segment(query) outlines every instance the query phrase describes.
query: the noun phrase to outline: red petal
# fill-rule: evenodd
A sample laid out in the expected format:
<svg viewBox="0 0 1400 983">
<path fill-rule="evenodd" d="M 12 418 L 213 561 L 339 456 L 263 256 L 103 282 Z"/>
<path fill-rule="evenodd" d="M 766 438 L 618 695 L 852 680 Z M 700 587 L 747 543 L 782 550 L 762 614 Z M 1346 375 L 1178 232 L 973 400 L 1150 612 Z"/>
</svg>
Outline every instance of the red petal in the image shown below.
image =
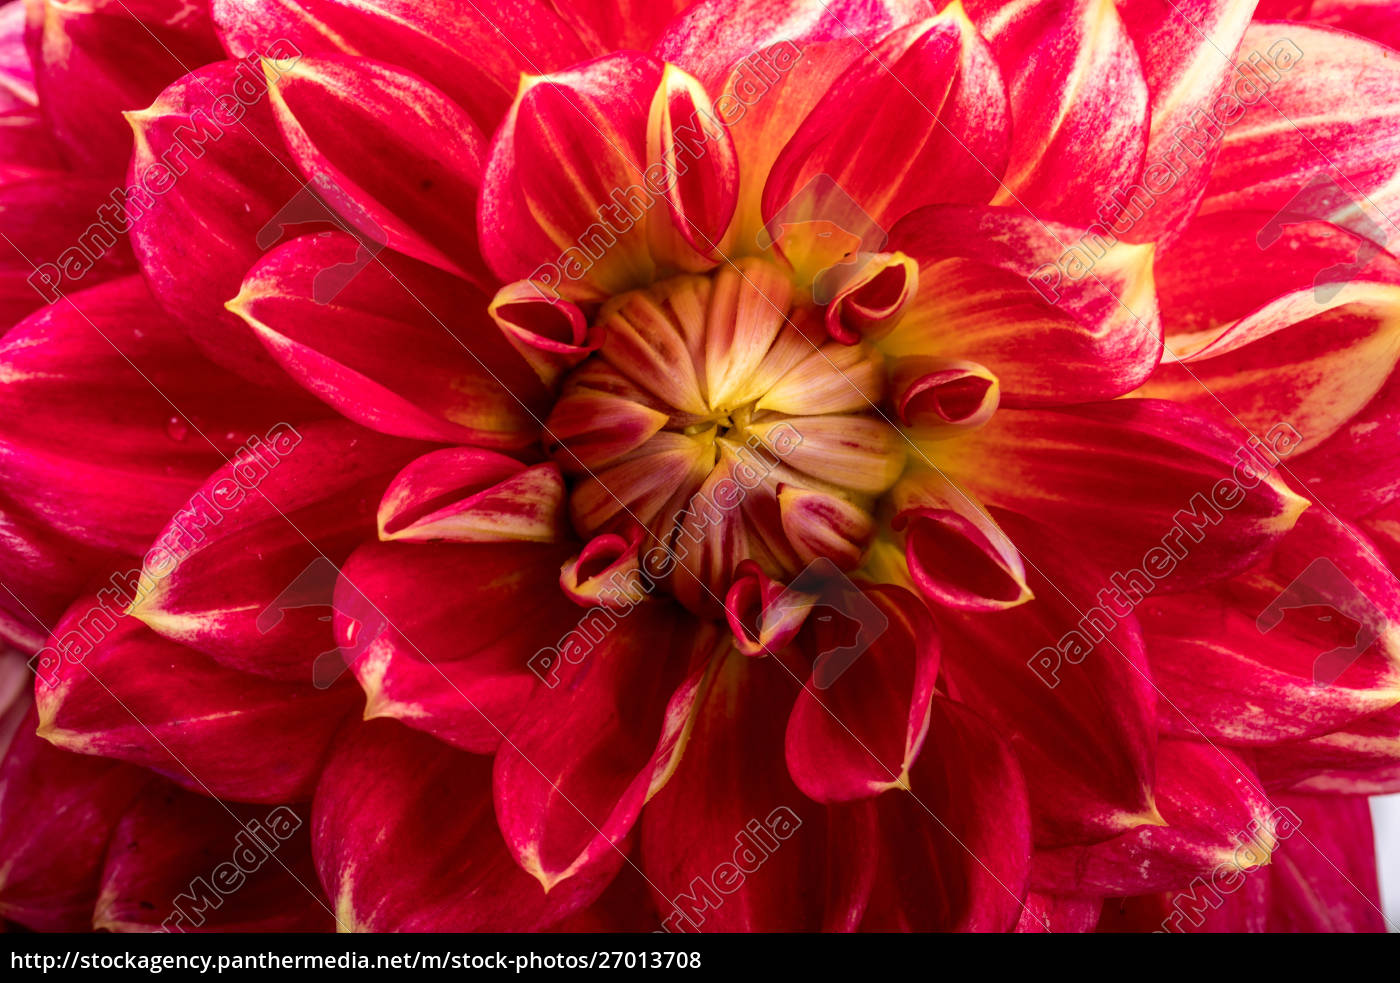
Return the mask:
<svg viewBox="0 0 1400 983">
<path fill-rule="evenodd" d="M 786 40 L 798 45 L 857 35 L 878 37 L 898 26 L 933 15 L 932 5 L 922 0 L 833 0 L 820 9 L 798 0 L 704 0 L 691 6 L 682 16 L 673 20 L 654 49 L 658 57 L 679 65 L 696 75 L 710 91 L 718 91 L 733 67 L 748 56 Z"/>
<path fill-rule="evenodd" d="M 135 590 L 131 613 L 164 636 L 200 650 L 227 668 L 282 679 L 311 681 L 315 657 L 334 646 L 328 614 L 336 564 L 344 561 L 357 544 L 373 537 L 377 502 L 395 473 L 426 448 L 420 444 L 383 437 L 339 421 L 284 429 L 276 439 L 216 470 L 169 522 L 147 554 L 143 583 Z"/>
<path fill-rule="evenodd" d="M 26 41 L 35 70 L 35 81 L 43 111 L 76 170 L 120 179 L 131 150 L 131 139 L 120 113 L 149 103 L 165 85 L 221 55 L 205 6 L 177 0 L 134 0 L 130 2 L 50 3 L 25 4 L 31 13 Z"/>
<path fill-rule="evenodd" d="M 1228 867 L 1228 876 L 1238 877 L 1267 862 L 1279 841 L 1297 832 L 1291 816 L 1268 800 L 1248 762 L 1228 750 L 1195 741 L 1163 740 L 1159 747 L 1156 796 L 1163 822 L 1138 827 L 1115 838 L 1090 846 L 1069 847 L 1036 853 L 1033 886 L 1040 891 L 1086 895 L 1128 895 L 1183 888 L 1197 877 L 1209 878 Z"/>
<path fill-rule="evenodd" d="M 468 448 L 447 448 L 416 459 L 393 479 L 380 504 L 378 518 L 380 540 L 418 542 L 440 541 L 473 542 L 522 541 L 553 542 L 563 537 L 565 485 L 556 465 L 546 464 L 528 467 L 504 455 Z"/>
<path fill-rule="evenodd" d="M 1155 681 L 1164 695 L 1161 717 L 1164 730 L 1188 736 L 1200 735 L 1234 744 L 1269 745 L 1321 735 L 1400 702 L 1400 643 L 1391 627 L 1400 620 L 1400 587 L 1363 533 L 1338 520 L 1309 509 L 1267 562 L 1218 592 L 1148 600 L 1141 614 Z"/>
<path fill-rule="evenodd" d="M 264 54 L 278 41 L 290 42 L 306 56 L 345 54 L 371 58 L 413 71 L 466 108 L 482 131 L 490 132 L 507 112 L 522 72 L 547 73 L 585 59 L 590 51 L 568 24 L 545 5 L 523 3 L 519 0 L 475 0 L 465 6 L 457 0 L 320 0 L 311 11 L 294 4 L 269 5 L 261 0 L 213 0 L 211 8 L 226 47 L 233 57 Z"/>
<path fill-rule="evenodd" d="M 403 69 L 362 58 L 303 58 L 274 81 L 269 95 L 293 159 L 309 181 L 328 176 L 327 201 L 357 229 L 368 249 L 383 245 L 449 271 L 470 275 L 484 284 L 487 280 L 476 246 L 475 211 L 487 138 L 464 110 L 435 87 Z M 376 147 L 374 155 L 362 152 L 367 143 Z"/>
<path fill-rule="evenodd" d="M 1096 256 L 1094 237 L 1070 226 L 1038 222 L 1011 208 L 944 208 L 930 208 L 909 217 L 891 232 L 891 244 L 920 261 L 919 292 L 898 325 L 878 342 L 880 350 L 893 357 L 926 356 L 931 352 L 982 364 L 999 378 L 1002 404 L 1014 406 L 1060 404 L 1116 397 L 1145 382 L 1161 358 L 1162 346 L 1151 272 L 1152 247 L 1115 243 Z"/>
<path fill-rule="evenodd" d="M 335 624 L 341 659 L 348 663 L 367 694 L 366 717 L 393 717 L 461 748 L 480 753 L 492 752 L 516 720 L 538 680 L 558 679 L 562 649 L 567 649 L 577 626 L 590 635 L 601 627 L 592 619 L 579 626 L 579 611 L 558 589 L 559 571 L 569 548 L 525 543 L 441 545 L 391 543 L 362 546 L 346 563 L 335 594 Z M 340 659 L 331 658 L 332 671 L 339 667 Z M 461 629 L 466 621 L 473 626 L 468 634 Z"/>
<path fill-rule="evenodd" d="M 981 204 L 991 199 L 1005 168 L 1010 142 L 1010 118 L 1001 79 L 989 49 L 958 5 L 934 20 L 900 29 L 872 44 L 834 84 L 787 143 L 773 167 L 763 193 L 764 221 L 787 215 L 790 204 L 818 175 L 832 181 L 884 230 L 919 206 L 948 202 Z M 832 216 L 793 215 L 799 221 L 815 221 Z"/>
<path fill-rule="evenodd" d="M 893 791 L 875 800 L 879 816 L 880 868 L 862 931 L 950 931 L 1003 932 L 1011 930 L 1023 915 L 1031 857 L 1031 825 L 1025 784 L 1012 747 L 978 716 L 957 703 L 938 696 L 931 709 L 928 747 L 913 768 L 908 792 Z"/>
<path fill-rule="evenodd" d="M 282 142 L 266 92 L 267 82 L 258 61 L 221 62 L 196 70 L 168 87 L 148 109 L 128 115 L 138 137 L 127 181 L 134 191 L 127 203 L 133 246 L 159 301 L 211 358 L 257 382 L 285 387 L 291 385 L 243 322 L 223 308 L 237 294 L 244 274 L 264 250 L 291 228 L 303 232 L 308 223 L 331 228 L 331 213 L 298 178 L 292 162 L 283 156 Z M 179 161 L 178 181 L 164 161 Z"/>
<path fill-rule="evenodd" d="M 389 252 L 370 263 L 361 242 L 346 234 L 302 236 L 270 253 L 248 271 L 238 295 L 225 306 L 243 319 L 274 360 L 297 382 L 350 419 L 382 432 L 418 439 L 496 447 L 519 447 L 536 439 L 542 389 L 531 372 L 486 320 L 486 299 L 455 277 Z M 333 291 L 331 304 L 323 291 Z"/>
<path fill-rule="evenodd" d="M 356 701 L 352 686 L 319 692 L 307 681 L 289 684 L 223 668 L 198 652 L 160 637 L 133 618 L 122 615 L 90 597 L 78 601 L 56 628 L 48 650 L 50 677 L 41 677 L 37 691 L 41 735 L 63 749 L 115 758 L 147 767 L 190 789 L 222 798 L 256 802 L 285 802 L 308 798 L 334 730 Z"/>
<path fill-rule="evenodd" d="M 1216 159 L 1225 130 L 1214 115 L 1222 97 L 1236 77 L 1233 58 L 1240 53 L 1243 35 L 1250 22 L 1251 4 L 1222 0 L 1176 0 L 1168 5 L 1155 0 L 1118 0 L 1117 9 L 1137 50 L 1150 97 L 1151 126 L 1142 183 L 1108 190 L 1118 192 L 1116 200 L 1124 209 L 1112 226 L 1133 241 L 1169 241 L 1195 211 Z"/>
<path fill-rule="evenodd" d="M 849 625 L 833 623 L 830 614 L 807 628 L 806 647 L 814 658 L 814 670 L 792 709 L 785 740 L 787 763 L 795 783 L 806 795 L 820 802 L 836 802 L 866 797 L 909 784 L 909 771 L 923 746 L 939 661 L 938 635 L 932 621 L 914 595 L 897 587 L 881 587 L 862 592 L 876 610 L 884 626 L 867 624 L 857 611 L 842 612 L 844 617 L 857 616 L 864 631 L 864 650 L 854 653 L 854 661 L 836 656 L 849 632 Z"/>
<path fill-rule="evenodd" d="M 620 613 L 617 624 L 588 651 L 567 653 L 559 684 L 537 689 L 496 757 L 494 779 L 496 810 L 505 839 L 517 861 L 549 891 L 561 882 L 614 862 L 618 843 L 628 834 L 647 801 L 672 777 L 690 736 L 694 709 L 707 681 L 706 670 L 716 646 L 717 633 L 696 625 L 689 615 L 670 604 L 656 603 Z"/>
<path fill-rule="evenodd" d="M 659 189 L 645 185 L 647 117 L 663 71 L 659 61 L 637 53 L 618 53 L 545 78 L 528 77 L 494 139 L 482 191 L 480 222 L 483 252 L 493 271 L 504 280 L 535 279 L 570 301 L 596 300 L 650 281 L 655 270 L 647 244 L 648 211 Z"/>
<path fill-rule="evenodd" d="M 1025 907 L 1015 929 L 1016 933 L 1084 933 L 1093 931 L 1098 923 L 1103 903 L 1100 899 L 1084 899 L 1051 895 L 1030 892 L 1025 899 Z"/>
<path fill-rule="evenodd" d="M 604 53 L 620 49 L 648 50 L 665 27 L 684 9 L 690 5 L 690 0 L 558 0 L 555 5 L 563 19 L 568 22 L 594 53 Z"/>
<path fill-rule="evenodd" d="M 1377 870 L 1377 856 L 1369 802 L 1362 796 L 1339 798 L 1290 795 L 1277 798 L 1278 805 L 1296 815 L 1299 834 L 1291 837 L 1279 847 L 1267 872 L 1269 894 L 1267 931 L 1283 933 L 1395 931 L 1395 924 L 1382 913 Z"/>
<path fill-rule="evenodd" d="M 1097 221 L 1111 195 L 1135 184 L 1141 172 L 1148 134 L 1148 91 L 1141 64 L 1115 7 L 1095 0 L 1023 4 L 1009 9 L 1005 4 L 972 0 L 968 11 L 983 32 L 1007 82 L 1013 138 L 1003 186 L 995 190 L 997 203 L 1022 206 L 1033 215 L 1088 226 Z"/>
<path fill-rule="evenodd" d="M 340 737 L 317 791 L 313 809 L 313 853 L 343 931 L 537 931 L 588 905 L 600 894 L 624 859 L 615 851 L 612 862 L 594 876 L 574 878 L 547 894 L 511 857 L 498 831 L 490 800 L 491 759 L 458 751 L 389 720 L 355 724 Z"/>
<path fill-rule="evenodd" d="M 1245 34 L 1241 50 L 1262 52 L 1267 66 L 1240 78 L 1216 107 L 1216 116 L 1229 125 L 1201 207 L 1204 214 L 1224 210 L 1257 209 L 1273 213 L 1288 206 L 1290 212 L 1310 218 L 1332 220 L 1383 244 L 1394 232 L 1389 217 L 1398 205 L 1393 177 L 1395 156 L 1400 145 L 1400 119 L 1395 110 L 1395 93 L 1400 82 L 1400 70 L 1390 49 L 1336 29 L 1290 24 L 1254 24 Z"/>
<path fill-rule="evenodd" d="M 104 228 L 101 217 L 117 211 L 110 184 L 65 174 L 36 176 L 0 185 L 0 215 L 4 215 L 7 246 L 0 258 L 0 323 L 6 330 L 33 312 L 57 301 L 60 296 L 135 271 L 135 263 L 120 215 Z"/>
<path fill-rule="evenodd" d="M 1129 399 L 1054 410 L 1000 410 L 985 427 L 925 448 L 940 468 L 988 504 L 1017 510 L 1055 529 L 1076 530 L 1076 549 L 1106 571 L 1126 571 L 1141 595 L 1163 585 L 1177 591 L 1220 579 L 1250 566 L 1291 529 L 1307 504 L 1254 456 L 1259 439 L 1240 429 L 1226 429 L 1201 412 L 1158 400 Z M 1272 450 L 1272 464 L 1297 446 L 1297 433 L 1286 423 L 1277 423 L 1266 434 L 1261 445 Z M 1029 563 L 1043 563 L 1041 556 L 1025 554 Z"/>
<path fill-rule="evenodd" d="M 655 891 L 664 929 L 671 931 L 794 931 L 849 925 L 863 906 L 862 892 L 836 887 L 853 883 L 843 878 L 844 864 L 869 865 L 872 833 L 828 818 L 793 785 L 782 758 L 782 708 L 797 693 L 797 682 L 772 659 L 749 659 L 735 652 L 724 658 L 698 708 L 687 751 L 670 782 L 649 803 L 642 817 L 642 868 Z"/>
<path fill-rule="evenodd" d="M 1257 754 L 1259 772 L 1271 788 L 1286 789 L 1306 793 L 1346 795 L 1380 795 L 1400 792 L 1400 705 L 1356 721 L 1335 731 L 1312 739 L 1261 749 Z"/>
<path fill-rule="evenodd" d="M 58 749 L 35 735 L 37 716 L 22 709 L 13 724 L 18 726 L 0 767 L 0 852 L 7 860 L 0 881 L 0 915 L 36 931 L 89 931 L 93 925 L 93 910 L 107 844 L 117 820 L 152 777 L 138 769 L 109 759 L 75 755 Z"/>
<path fill-rule="evenodd" d="M 118 932 L 308 932 L 333 930 L 333 916 L 322 894 L 310 853 L 309 806 L 230 805 L 154 782 L 114 828 L 102 875 L 102 889 L 91 921 L 95 929 Z"/>
<path fill-rule="evenodd" d="M 277 398 L 208 363 L 153 303 L 145 284 L 135 276 L 83 292 L 11 329 L 0 344 L 0 455 L 6 471 L 6 495 L 49 527 L 91 546 L 139 554 L 205 477 L 246 442 L 266 433 L 281 421 L 301 421 L 306 413 L 299 401 Z"/>
<path fill-rule="evenodd" d="M 1043 845 L 1093 841 L 1154 819 L 1151 785 L 1154 764 L 1156 692 L 1152 689 L 1137 623 L 1130 612 L 1107 613 L 1092 596 L 1105 586 L 1101 575 L 1075 558 L 1077 548 L 1016 515 L 997 512 L 996 519 L 1029 558 L 1048 565 L 1033 567 L 1028 578 L 1036 600 L 1006 611 L 983 614 L 936 613 L 944 641 L 944 667 L 951 693 L 1010 737 L 1024 765 L 1036 822 L 1036 843 Z M 1100 620 L 1085 623 L 1083 611 L 1097 612 Z"/>
</svg>

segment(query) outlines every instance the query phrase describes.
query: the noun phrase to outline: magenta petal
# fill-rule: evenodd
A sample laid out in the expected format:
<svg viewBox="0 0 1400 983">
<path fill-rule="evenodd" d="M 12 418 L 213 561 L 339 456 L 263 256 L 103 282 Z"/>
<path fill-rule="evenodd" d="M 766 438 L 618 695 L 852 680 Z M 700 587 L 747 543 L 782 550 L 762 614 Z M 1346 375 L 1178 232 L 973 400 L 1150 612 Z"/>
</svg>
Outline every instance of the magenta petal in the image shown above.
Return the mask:
<svg viewBox="0 0 1400 983">
<path fill-rule="evenodd" d="M 75 169 L 119 179 L 130 155 L 131 138 L 121 118 L 121 112 L 147 105 L 166 84 L 221 56 L 206 6 L 181 0 L 133 0 L 119 3 L 37 3 L 24 5 L 32 11 L 25 41 L 35 70 L 35 83 L 45 116 Z"/>
<path fill-rule="evenodd" d="M 303 420 L 308 404 L 272 395 L 209 363 L 155 305 L 144 282 L 132 276 L 82 292 L 14 327 L 0 342 L 0 376 L 8 381 L 0 390 L 0 460 L 4 461 L 6 496 L 46 526 L 92 547 L 139 554 L 207 475 L 254 437 L 262 438 L 278 422 Z"/>
<path fill-rule="evenodd" d="M 0 254 L 0 323 L 5 329 L 67 294 L 136 271 L 130 244 L 119 228 L 103 229 L 99 215 L 117 211 L 111 184 L 70 175 L 42 174 L 0 184 L 0 213 L 5 222 L 6 248 Z"/>
<path fill-rule="evenodd" d="M 380 540 L 419 542 L 439 541 L 472 542 L 529 541 L 550 542 L 563 538 L 565 485 L 557 467 L 551 463 L 528 467 L 506 456 L 470 448 L 447 448 L 424 455 L 407 466 L 393 479 L 380 504 L 378 519 Z"/>
<path fill-rule="evenodd" d="M 551 72 L 585 59 L 591 52 L 567 22 L 546 5 L 512 0 L 475 0 L 465 5 L 456 0 L 319 0 L 310 10 L 298 4 L 269 4 L 262 0 L 213 0 L 210 5 L 226 49 L 234 58 L 265 54 L 276 42 L 290 42 L 305 56 L 350 55 L 372 58 L 413 72 L 439 88 L 468 111 L 480 129 L 491 132 L 509 108 L 522 72 Z"/>
</svg>

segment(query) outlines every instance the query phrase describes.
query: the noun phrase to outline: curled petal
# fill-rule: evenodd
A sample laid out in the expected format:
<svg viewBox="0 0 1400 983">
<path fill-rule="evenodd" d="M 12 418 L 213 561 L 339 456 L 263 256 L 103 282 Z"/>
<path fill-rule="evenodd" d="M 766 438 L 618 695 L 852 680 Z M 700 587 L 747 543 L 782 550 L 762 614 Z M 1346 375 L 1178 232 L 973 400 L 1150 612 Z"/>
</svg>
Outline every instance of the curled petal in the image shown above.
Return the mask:
<svg viewBox="0 0 1400 983">
<path fill-rule="evenodd" d="M 741 563 L 725 600 L 725 615 L 733 636 L 734 645 L 741 653 L 751 656 L 771 655 L 780 652 L 795 638 L 817 598 L 815 594 L 791 588 L 769 577 L 750 559 Z"/>
<path fill-rule="evenodd" d="M 379 539 L 389 541 L 426 542 L 444 540 L 459 542 L 524 541 L 552 542 L 561 537 L 565 491 L 562 476 L 552 463 L 528 467 L 503 455 L 467 448 L 450 448 L 432 452 L 412 462 L 392 480 L 381 501 L 378 514 Z"/>
<path fill-rule="evenodd" d="M 929 600 L 964 610 L 995 611 L 1017 606 L 1032 599 L 1020 554 L 992 520 L 974 506 L 966 505 L 961 508 L 907 508 L 895 517 L 894 530 L 904 532 L 905 556 L 910 575 L 920 592 Z"/>
<path fill-rule="evenodd" d="M 845 344 L 853 344 L 866 335 L 877 337 L 889 331 L 918 294 L 919 270 L 917 262 L 901 253 L 875 255 L 865 261 L 858 275 L 843 285 L 829 304 L 825 317 L 827 330 L 831 337 Z"/>
<path fill-rule="evenodd" d="M 648 590 L 648 579 L 641 567 L 640 550 L 644 540 L 639 532 L 634 531 L 628 538 L 610 533 L 595 537 L 586 544 L 579 554 L 564 565 L 560 577 L 560 588 L 576 603 L 584 607 L 601 606 L 625 611 L 646 598 Z"/>
<path fill-rule="evenodd" d="M 777 493 L 783 532 L 803 564 L 809 564 L 821 558 L 829 559 L 842 569 L 853 569 L 858 566 L 875 531 L 874 521 L 869 512 L 846 499 L 826 492 L 784 485 Z"/>
<path fill-rule="evenodd" d="M 899 360 L 894 369 L 892 381 L 894 406 L 902 421 L 934 437 L 946 427 L 951 431 L 974 428 L 987 422 L 998 407 L 1000 395 L 1000 382 L 990 370 L 974 362 L 919 356 L 911 356 Z"/>
<path fill-rule="evenodd" d="M 597 346 L 589 342 L 589 327 L 587 318 L 577 305 L 561 299 L 543 283 L 520 279 L 499 289 L 489 305 L 488 312 L 507 340 L 526 361 L 545 386 L 553 386 L 561 375 L 587 357 Z"/>
</svg>

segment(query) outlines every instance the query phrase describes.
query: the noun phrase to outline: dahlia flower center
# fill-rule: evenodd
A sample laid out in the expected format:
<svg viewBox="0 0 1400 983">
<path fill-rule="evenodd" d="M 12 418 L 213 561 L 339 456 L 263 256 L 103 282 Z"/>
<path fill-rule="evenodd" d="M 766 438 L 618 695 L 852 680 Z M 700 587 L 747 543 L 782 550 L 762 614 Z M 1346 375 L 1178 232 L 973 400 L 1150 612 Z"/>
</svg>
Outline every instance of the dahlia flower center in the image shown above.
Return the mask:
<svg viewBox="0 0 1400 983">
<path fill-rule="evenodd" d="M 741 562 L 751 560 L 772 577 L 790 577 L 821 557 L 849 570 L 860 563 L 874 527 L 874 506 L 904 469 L 904 440 L 877 409 L 887 390 L 884 360 L 871 346 L 830 341 L 818 311 L 795 291 L 788 273 L 764 259 L 747 259 L 709 274 L 677 276 L 609 299 L 594 321 L 597 350 L 565 379 L 547 425 L 549 452 L 571 480 L 570 515 L 577 531 L 588 541 L 606 537 L 617 551 L 663 558 L 665 563 L 647 563 L 684 603 L 699 611 L 716 609 Z M 598 559 L 593 555 L 586 573 L 597 575 Z"/>
</svg>

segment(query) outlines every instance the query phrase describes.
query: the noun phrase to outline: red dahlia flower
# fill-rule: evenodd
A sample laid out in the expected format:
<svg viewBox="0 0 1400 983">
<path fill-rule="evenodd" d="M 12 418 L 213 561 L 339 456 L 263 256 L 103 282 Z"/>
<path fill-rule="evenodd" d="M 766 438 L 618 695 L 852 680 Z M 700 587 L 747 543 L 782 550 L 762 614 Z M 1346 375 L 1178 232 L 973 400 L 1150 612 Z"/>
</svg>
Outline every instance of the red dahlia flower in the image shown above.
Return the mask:
<svg viewBox="0 0 1400 983">
<path fill-rule="evenodd" d="M 1390 249 L 1400 185 L 1400 11 L 1394 2 L 1224 0 L 703 0 L 699 3 L 37 0 L 0 7 L 4 336 L 0 341 L 0 633 L 6 645 L 0 785 L 0 916 L 33 929 L 842 931 L 1383 928 L 1366 795 L 1400 791 L 1400 460 L 1395 451 L 1400 263 Z"/>
</svg>

